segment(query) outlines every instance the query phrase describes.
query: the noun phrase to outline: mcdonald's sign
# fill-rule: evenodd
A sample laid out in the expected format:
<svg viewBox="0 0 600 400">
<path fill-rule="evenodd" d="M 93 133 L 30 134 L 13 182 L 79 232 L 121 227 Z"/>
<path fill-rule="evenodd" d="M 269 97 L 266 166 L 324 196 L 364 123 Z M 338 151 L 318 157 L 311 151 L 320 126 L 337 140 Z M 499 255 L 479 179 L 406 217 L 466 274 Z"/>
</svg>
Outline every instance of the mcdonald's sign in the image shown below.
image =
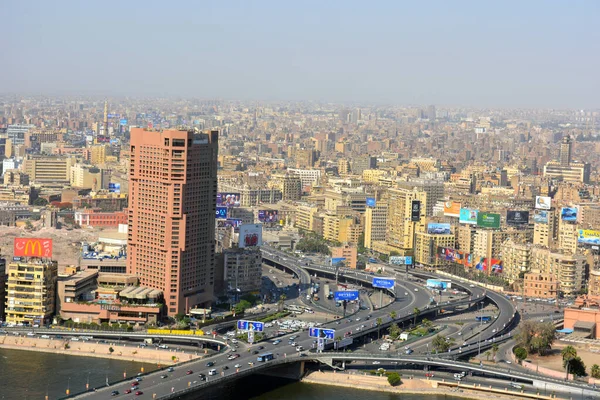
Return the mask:
<svg viewBox="0 0 600 400">
<path fill-rule="evenodd" d="M 52 239 L 40 238 L 14 238 L 14 257 L 52 257 Z"/>
</svg>

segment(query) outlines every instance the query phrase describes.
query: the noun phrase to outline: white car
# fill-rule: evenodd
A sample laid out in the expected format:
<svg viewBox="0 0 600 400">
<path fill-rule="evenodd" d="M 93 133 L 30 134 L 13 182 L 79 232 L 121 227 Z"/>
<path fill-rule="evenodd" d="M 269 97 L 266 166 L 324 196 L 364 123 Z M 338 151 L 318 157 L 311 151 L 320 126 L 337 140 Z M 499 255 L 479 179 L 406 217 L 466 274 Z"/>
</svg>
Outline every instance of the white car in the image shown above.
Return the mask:
<svg viewBox="0 0 600 400">
<path fill-rule="evenodd" d="M 241 368 L 242 366 L 242 365 L 238 363 L 239 364 L 235 364 L 234 367 L 237 368 Z"/>
<path fill-rule="evenodd" d="M 382 363 L 378 361 L 377 361 L 373 361 L 372 364 L 374 365 L 378 365 Z"/>
<path fill-rule="evenodd" d="M 210 371 L 209 369 L 208 375 L 211 376 L 215 375 L 217 374 L 217 370 L 215 369 L 211 369 Z"/>
</svg>

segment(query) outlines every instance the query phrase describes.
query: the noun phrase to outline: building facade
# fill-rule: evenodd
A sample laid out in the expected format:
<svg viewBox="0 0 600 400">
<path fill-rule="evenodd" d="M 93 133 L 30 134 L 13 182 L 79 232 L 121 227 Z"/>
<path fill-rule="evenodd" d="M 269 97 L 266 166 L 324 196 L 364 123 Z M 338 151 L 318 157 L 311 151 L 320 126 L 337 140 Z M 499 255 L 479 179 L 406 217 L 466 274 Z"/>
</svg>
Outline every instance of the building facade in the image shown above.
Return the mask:
<svg viewBox="0 0 600 400">
<path fill-rule="evenodd" d="M 212 302 L 214 281 L 215 214 L 216 210 L 218 133 L 214 131 L 206 134 L 189 131 L 150 131 L 134 127 L 131 131 L 130 149 L 129 218 L 128 258 L 127 262 L 128 272 L 139 276 L 141 285 L 161 290 L 164 294 L 169 314 L 186 313 L 196 305 L 205 306 Z"/>
<path fill-rule="evenodd" d="M 262 275 L 262 258 L 260 249 L 256 247 L 257 248 L 229 249 L 223 251 L 224 261 L 224 271 L 223 275 L 225 280 L 225 287 L 229 290 L 235 293 L 246 294 L 256 292 L 260 292 L 262 283 L 261 279 Z"/>
</svg>

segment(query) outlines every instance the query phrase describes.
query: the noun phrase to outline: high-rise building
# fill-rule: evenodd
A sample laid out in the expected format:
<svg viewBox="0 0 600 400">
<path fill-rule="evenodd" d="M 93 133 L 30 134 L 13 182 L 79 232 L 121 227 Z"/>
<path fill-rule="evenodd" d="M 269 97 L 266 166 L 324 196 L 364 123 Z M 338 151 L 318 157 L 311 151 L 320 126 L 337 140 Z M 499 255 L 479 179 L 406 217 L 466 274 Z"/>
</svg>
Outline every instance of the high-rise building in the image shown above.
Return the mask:
<svg viewBox="0 0 600 400">
<path fill-rule="evenodd" d="M 296 201 L 300 199 L 302 195 L 302 181 L 298 175 L 286 174 L 282 179 L 282 199 Z"/>
<path fill-rule="evenodd" d="M 29 175 L 31 181 L 35 183 L 50 183 L 54 184 L 61 183 L 66 183 L 70 182 L 71 176 L 71 167 L 76 164 L 76 159 L 73 157 L 51 156 L 36 156 L 28 155 L 25 159 L 23 165 L 23 169 L 26 174 Z"/>
<path fill-rule="evenodd" d="M 425 232 L 416 232 L 415 258 L 414 261 L 428 266 L 434 266 L 442 264 L 444 261 L 440 258 L 436 257 L 438 247 L 454 248 L 455 244 L 455 236 L 452 234 L 432 234 Z"/>
<path fill-rule="evenodd" d="M 569 166 L 571 162 L 572 146 L 571 138 L 568 136 L 564 136 L 560 146 L 560 152 L 559 161 L 561 166 Z"/>
<path fill-rule="evenodd" d="M 169 316 L 186 312 L 195 305 L 208 306 L 213 298 L 214 275 L 215 224 L 217 177 L 218 132 L 214 131 L 207 134 L 190 131 L 167 130 L 156 131 L 132 128 L 130 142 L 129 227 L 127 272 L 139 276 L 141 285 L 162 290 L 166 302 Z"/>
<path fill-rule="evenodd" d="M 225 280 L 225 286 L 234 293 L 246 294 L 252 292 L 260 291 L 261 287 L 262 267 L 262 258 L 260 250 L 257 246 L 252 248 L 242 248 L 228 249 L 223 251 L 224 259 L 224 271 L 223 275 Z"/>
<path fill-rule="evenodd" d="M 427 202 L 427 197 L 426 193 L 422 191 L 399 188 L 397 189 L 388 189 L 388 227 L 386 235 L 386 240 L 387 244 L 405 253 L 413 249 L 415 230 L 420 231 L 424 230 L 425 225 Z M 412 200 L 417 200 L 421 202 L 420 222 L 411 222 Z"/>
<path fill-rule="evenodd" d="M 7 290 L 6 303 L 6 322 L 15 324 L 36 325 L 42 325 L 50 323 L 55 311 L 56 301 L 56 285 L 58 273 L 58 265 L 56 261 L 48 261 L 43 259 L 31 258 L 26 262 L 17 261 L 13 262 L 8 265 L 7 273 L 8 277 L 6 286 Z"/>
<path fill-rule="evenodd" d="M 433 208 L 437 202 L 442 200 L 444 197 L 444 185 L 442 181 L 430 180 L 414 178 L 408 181 L 400 181 L 397 183 L 398 187 L 421 192 L 425 192 L 427 197 L 426 212 L 426 216 L 430 217 L 433 216 Z"/>
<path fill-rule="evenodd" d="M 578 182 L 589 183 L 590 181 L 591 168 L 590 164 L 581 162 L 575 163 L 572 162 L 572 142 L 569 136 L 565 136 L 560 145 L 559 162 L 553 161 L 548 162 L 544 167 L 544 177 L 548 177 L 562 180 L 568 182 Z"/>
<path fill-rule="evenodd" d="M 556 225 L 556 218 L 554 210 L 550 210 L 546 211 L 538 211 L 545 213 L 548 219 L 543 222 L 534 222 L 534 229 L 533 244 L 541 246 L 548 248 L 552 246 L 554 240 Z"/>
<path fill-rule="evenodd" d="M 373 242 L 381 241 L 385 241 L 386 237 L 388 210 L 387 203 L 377 202 L 376 207 L 367 207 L 365 213 L 364 247 L 371 249 L 373 249 Z"/>
<path fill-rule="evenodd" d="M 7 127 L 7 138 L 10 139 L 13 145 L 20 145 L 25 144 L 25 137 L 26 133 L 35 128 L 35 125 L 27 124 L 14 124 Z"/>
</svg>

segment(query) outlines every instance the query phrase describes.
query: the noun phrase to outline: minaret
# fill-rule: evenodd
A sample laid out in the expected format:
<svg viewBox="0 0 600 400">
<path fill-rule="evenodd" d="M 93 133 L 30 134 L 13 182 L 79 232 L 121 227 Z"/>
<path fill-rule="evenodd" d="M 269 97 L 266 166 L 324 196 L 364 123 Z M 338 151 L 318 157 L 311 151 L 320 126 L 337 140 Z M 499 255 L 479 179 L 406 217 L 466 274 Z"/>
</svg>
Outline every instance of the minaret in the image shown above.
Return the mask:
<svg viewBox="0 0 600 400">
<path fill-rule="evenodd" d="M 103 121 L 104 131 L 104 135 L 107 136 L 109 135 L 108 126 L 108 104 L 107 100 L 105 100 L 104 107 L 104 117 Z"/>
</svg>

